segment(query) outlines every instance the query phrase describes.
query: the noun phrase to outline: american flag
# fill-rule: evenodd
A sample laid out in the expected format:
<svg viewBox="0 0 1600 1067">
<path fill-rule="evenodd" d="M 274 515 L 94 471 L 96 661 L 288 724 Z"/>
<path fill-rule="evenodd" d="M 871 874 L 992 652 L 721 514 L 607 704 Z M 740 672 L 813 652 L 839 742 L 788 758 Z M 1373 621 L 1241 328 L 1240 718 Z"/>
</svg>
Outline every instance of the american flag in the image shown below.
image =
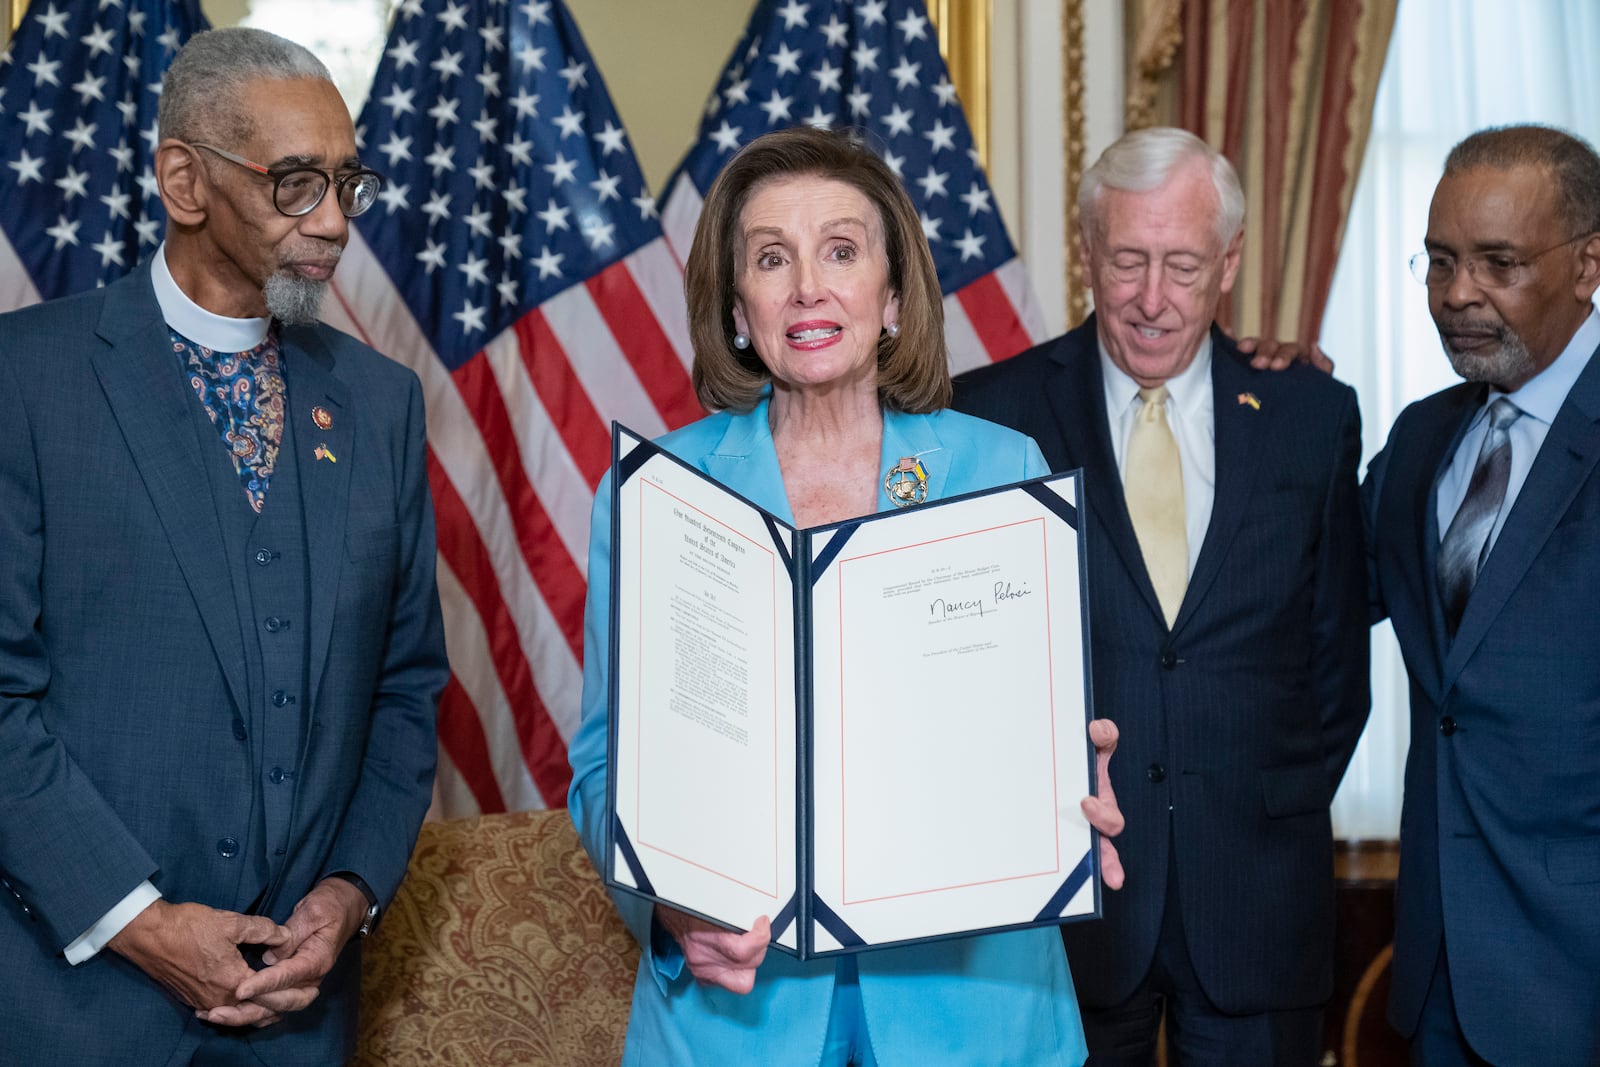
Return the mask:
<svg viewBox="0 0 1600 1067">
<path fill-rule="evenodd" d="M 1026 273 L 1007 236 L 923 3 L 914 0 L 761 0 L 709 100 L 696 144 L 667 183 L 662 216 L 667 238 L 679 260 L 686 260 L 705 191 L 734 150 L 759 135 L 787 125 L 857 126 L 904 183 L 920 214 L 945 296 L 946 332 L 953 372 L 1015 354 L 1043 337 L 1043 325 Z"/>
<path fill-rule="evenodd" d="M 208 26 L 196 0 L 35 0 L 0 62 L 0 310 L 9 310 L 102 285 L 128 272 L 159 246 L 165 219 L 152 169 L 160 79 L 182 42 Z"/>
<path fill-rule="evenodd" d="M 662 237 L 656 209 L 609 95 L 573 20 L 560 0 L 408 0 L 399 9 L 358 127 L 364 161 L 387 174 L 381 201 L 355 225 L 323 317 L 419 373 L 427 396 L 430 476 L 439 532 L 439 578 L 452 672 L 440 709 L 440 801 L 444 815 L 564 804 L 569 775 L 565 746 L 580 717 L 582 626 L 590 502 L 609 461 L 612 418 L 653 436 L 702 415 L 689 380 L 690 350 L 678 265 Z"/>
</svg>

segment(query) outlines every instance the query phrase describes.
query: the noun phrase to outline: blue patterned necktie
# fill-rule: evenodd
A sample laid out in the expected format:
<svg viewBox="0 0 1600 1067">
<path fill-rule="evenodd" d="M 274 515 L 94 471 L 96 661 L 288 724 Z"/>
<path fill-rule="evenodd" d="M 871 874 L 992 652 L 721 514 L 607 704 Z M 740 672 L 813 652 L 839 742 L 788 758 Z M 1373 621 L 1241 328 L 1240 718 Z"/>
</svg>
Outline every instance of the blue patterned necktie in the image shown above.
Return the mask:
<svg viewBox="0 0 1600 1067">
<path fill-rule="evenodd" d="M 1489 539 L 1504 502 L 1511 464 L 1510 426 L 1523 413 L 1507 397 L 1500 397 L 1489 408 L 1489 427 L 1469 482 L 1466 494 L 1441 542 L 1438 559 L 1437 574 L 1448 634 L 1454 636 L 1479 572 L 1489 550 Z"/>
</svg>

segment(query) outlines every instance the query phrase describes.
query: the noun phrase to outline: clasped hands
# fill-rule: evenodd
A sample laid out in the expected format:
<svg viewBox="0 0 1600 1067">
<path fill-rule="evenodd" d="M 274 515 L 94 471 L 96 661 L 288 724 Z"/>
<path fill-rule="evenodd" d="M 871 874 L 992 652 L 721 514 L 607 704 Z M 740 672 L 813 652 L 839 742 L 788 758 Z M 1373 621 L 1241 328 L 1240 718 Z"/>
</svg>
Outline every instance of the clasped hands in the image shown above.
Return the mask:
<svg viewBox="0 0 1600 1067">
<path fill-rule="evenodd" d="M 748 932 L 733 932 L 659 903 L 655 908 L 655 920 L 677 941 L 691 974 L 702 983 L 718 986 L 738 994 L 747 994 L 753 989 L 756 973 L 766 954 L 771 934 L 769 917 L 759 916 Z M 1101 876 L 1106 888 L 1120 889 L 1125 879 L 1119 855 L 1111 839 L 1122 832 L 1125 822 L 1109 779 L 1109 760 L 1117 745 L 1118 731 L 1113 721 L 1095 718 L 1089 725 L 1089 737 L 1095 748 L 1099 795 L 1082 798 L 1081 808 L 1088 821 L 1100 834 Z"/>
<path fill-rule="evenodd" d="M 156 900 L 111 940 L 108 947 L 125 957 L 195 1011 L 199 1019 L 223 1027 L 264 1027 L 280 1020 L 284 1014 L 304 1009 L 318 997 L 321 982 L 363 919 L 368 903 L 359 889 L 348 881 L 336 878 L 322 880 L 298 903 L 283 926 L 263 916 L 246 915 L 195 904 Z M 239 950 L 240 945 L 263 946 L 264 969 L 252 970 Z"/>
</svg>

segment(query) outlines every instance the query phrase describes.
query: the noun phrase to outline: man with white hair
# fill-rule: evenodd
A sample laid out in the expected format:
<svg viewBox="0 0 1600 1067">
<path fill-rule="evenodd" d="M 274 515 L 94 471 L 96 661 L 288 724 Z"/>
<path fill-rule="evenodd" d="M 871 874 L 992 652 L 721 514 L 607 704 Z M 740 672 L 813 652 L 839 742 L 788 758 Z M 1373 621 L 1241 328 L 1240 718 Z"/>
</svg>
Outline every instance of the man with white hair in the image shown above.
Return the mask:
<svg viewBox="0 0 1600 1067">
<path fill-rule="evenodd" d="M 0 949 L 9 989 L 0 1002 L 0 1063 L 22 1065 L 333 1064 L 353 1051 L 360 957 L 355 945 L 397 888 L 432 790 L 435 703 L 447 677 L 427 480 L 421 388 L 414 374 L 316 320 L 318 304 L 348 236 L 348 219 L 373 206 L 382 178 L 361 166 L 350 116 L 324 66 L 302 47 L 256 29 L 200 33 L 179 52 L 164 79 L 154 171 L 168 219 L 165 243 L 137 270 L 107 287 L 0 316 L 0 889 Z"/>
<path fill-rule="evenodd" d="M 1239 270 L 1244 202 L 1234 168 L 1204 142 L 1180 129 L 1131 132 L 1112 144 L 1083 177 L 1079 197 L 1083 270 L 1095 297 L 1095 314 L 1067 335 L 956 379 L 955 407 L 1034 436 L 1054 470 L 1084 469 L 1095 713 L 1118 722 L 1122 740 L 1110 773 L 1128 825 L 1118 844 L 1128 878 L 1121 892 L 1104 896 L 1104 919 L 1063 928 L 1094 1066 L 1151 1064 L 1164 1011 L 1171 1062 L 1236 1067 L 1307 1067 L 1320 1061 L 1323 1006 L 1331 994 L 1334 891 L 1330 806 L 1369 709 L 1367 606 L 1358 485 L 1359 417 L 1353 390 L 1302 364 L 1281 373 L 1254 370 L 1213 321 Z"/>
</svg>

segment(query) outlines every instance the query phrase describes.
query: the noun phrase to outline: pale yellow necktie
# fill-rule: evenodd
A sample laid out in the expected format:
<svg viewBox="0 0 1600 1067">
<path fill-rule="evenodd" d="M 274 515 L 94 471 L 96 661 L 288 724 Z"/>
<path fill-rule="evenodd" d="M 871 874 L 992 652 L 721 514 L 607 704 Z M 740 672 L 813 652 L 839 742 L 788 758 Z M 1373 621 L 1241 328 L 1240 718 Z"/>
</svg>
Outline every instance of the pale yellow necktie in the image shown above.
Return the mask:
<svg viewBox="0 0 1600 1067">
<path fill-rule="evenodd" d="M 1146 567 L 1169 627 L 1174 622 L 1186 590 L 1188 557 L 1184 498 L 1179 450 L 1166 418 L 1167 388 L 1163 386 L 1139 391 L 1142 402 L 1128 440 L 1124 474 L 1125 499 Z"/>
</svg>

